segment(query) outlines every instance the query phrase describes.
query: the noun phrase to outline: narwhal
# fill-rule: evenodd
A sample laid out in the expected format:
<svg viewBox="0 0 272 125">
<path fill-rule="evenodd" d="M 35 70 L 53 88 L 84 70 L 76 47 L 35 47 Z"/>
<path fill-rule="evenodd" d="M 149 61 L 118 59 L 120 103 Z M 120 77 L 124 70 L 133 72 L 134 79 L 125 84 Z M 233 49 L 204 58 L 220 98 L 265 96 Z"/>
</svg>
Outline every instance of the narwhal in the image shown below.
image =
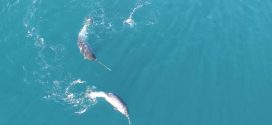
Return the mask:
<svg viewBox="0 0 272 125">
<path fill-rule="evenodd" d="M 112 93 L 106 93 L 102 91 L 90 91 L 87 96 L 91 99 L 91 100 L 96 101 L 96 98 L 102 98 L 104 99 L 113 106 L 115 110 L 116 110 L 125 116 L 128 120 L 129 124 L 131 124 L 129 116 L 129 112 L 127 107 L 125 103 L 123 102 L 121 98 L 116 95 L 115 95 Z"/>
<path fill-rule="evenodd" d="M 92 61 L 94 61 L 101 65 L 110 71 L 111 71 L 111 69 L 105 65 L 100 61 L 97 59 L 92 49 L 91 48 L 91 47 L 87 41 L 88 37 L 88 27 L 92 24 L 92 20 L 91 18 L 87 18 L 84 25 L 80 31 L 78 35 L 78 41 L 77 43 L 80 50 L 80 53 L 83 54 L 85 60 L 86 59 Z"/>
</svg>

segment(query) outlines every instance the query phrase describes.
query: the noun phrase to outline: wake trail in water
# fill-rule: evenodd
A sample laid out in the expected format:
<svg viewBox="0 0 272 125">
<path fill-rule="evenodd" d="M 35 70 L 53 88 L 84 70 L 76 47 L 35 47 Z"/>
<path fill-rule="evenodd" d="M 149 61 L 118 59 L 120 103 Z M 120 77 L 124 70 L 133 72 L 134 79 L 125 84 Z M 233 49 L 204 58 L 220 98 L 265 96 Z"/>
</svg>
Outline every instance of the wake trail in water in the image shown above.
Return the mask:
<svg viewBox="0 0 272 125">
<path fill-rule="evenodd" d="M 26 75 L 24 76 L 26 77 L 24 81 L 30 82 L 37 83 L 41 84 L 46 94 L 43 98 L 47 100 L 54 101 L 64 105 L 68 105 L 72 109 L 74 113 L 78 114 L 82 114 L 86 112 L 90 107 L 96 104 L 96 99 L 99 98 L 105 99 L 108 103 L 112 105 L 115 109 L 126 117 L 131 125 L 128 111 L 126 106 L 119 97 L 112 93 L 108 93 L 103 91 L 96 91 L 96 86 L 88 86 L 87 82 L 75 77 L 70 73 L 64 72 L 65 68 L 61 62 L 63 62 L 62 58 L 64 55 L 65 45 L 50 45 L 48 40 L 40 31 L 39 26 L 40 28 L 39 20 L 37 12 L 43 0 L 33 0 L 26 13 L 23 20 L 23 24 L 26 30 L 26 37 L 31 39 L 34 43 L 34 47 L 36 52 L 35 58 L 31 64 L 39 68 L 31 69 L 31 67 L 23 66 L 23 69 Z M 88 40 L 88 30 L 89 24 L 85 24 L 79 33 L 79 37 L 83 40 Z M 111 69 L 96 59 L 96 62 L 111 71 Z M 28 78 L 29 76 L 33 77 L 34 81 L 29 81 Z M 104 26 L 103 23 L 98 25 Z"/>
<path fill-rule="evenodd" d="M 133 17 L 137 10 L 141 8 L 146 5 L 151 4 L 151 3 L 147 1 L 140 0 L 138 1 L 137 2 L 135 6 L 130 13 L 128 17 L 125 21 L 123 21 L 124 24 L 128 24 L 131 28 L 132 27 L 136 25 L 136 23 L 133 18 Z"/>
<path fill-rule="evenodd" d="M 37 27 L 40 27 L 39 20 L 37 13 L 42 2 L 42 0 L 33 0 L 24 16 L 23 20 L 23 24 L 26 30 L 26 37 L 34 41 L 34 46 L 37 54 L 32 62 L 31 66 L 36 66 L 37 68 L 31 70 L 30 71 L 31 67 L 23 67 L 25 74 L 30 74 L 25 77 L 24 81 L 37 83 L 42 85 L 41 87 L 44 89 L 46 96 L 43 97 L 47 100 L 52 100 L 59 103 L 66 105 L 71 105 L 72 110 L 76 110 L 75 113 L 81 114 L 85 112 L 92 104 L 88 98 L 84 97 L 84 93 L 81 91 L 73 91 L 79 86 L 84 85 L 85 81 L 81 81 L 80 79 L 73 81 L 74 77 L 69 73 L 64 72 L 64 68 L 62 64 L 61 64 L 65 49 L 63 45 L 48 45 L 46 38 L 42 35 Z M 34 80 L 32 81 L 28 79 Z M 50 53 L 50 55 L 47 54 Z"/>
</svg>

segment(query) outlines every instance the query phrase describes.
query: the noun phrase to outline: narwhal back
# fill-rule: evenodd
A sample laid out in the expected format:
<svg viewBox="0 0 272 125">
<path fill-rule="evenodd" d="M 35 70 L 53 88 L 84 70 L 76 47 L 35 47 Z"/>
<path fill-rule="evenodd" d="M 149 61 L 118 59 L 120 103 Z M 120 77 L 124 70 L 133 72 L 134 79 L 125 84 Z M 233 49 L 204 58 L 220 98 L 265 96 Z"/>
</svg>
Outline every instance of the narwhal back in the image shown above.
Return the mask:
<svg viewBox="0 0 272 125">
<path fill-rule="evenodd" d="M 78 41 L 78 46 L 80 50 L 81 54 L 82 53 L 84 57 L 84 59 L 92 60 L 96 60 L 96 57 L 93 51 L 92 50 L 92 49 L 89 44 L 85 41 L 84 40 L 84 39 L 79 38 Z"/>
</svg>

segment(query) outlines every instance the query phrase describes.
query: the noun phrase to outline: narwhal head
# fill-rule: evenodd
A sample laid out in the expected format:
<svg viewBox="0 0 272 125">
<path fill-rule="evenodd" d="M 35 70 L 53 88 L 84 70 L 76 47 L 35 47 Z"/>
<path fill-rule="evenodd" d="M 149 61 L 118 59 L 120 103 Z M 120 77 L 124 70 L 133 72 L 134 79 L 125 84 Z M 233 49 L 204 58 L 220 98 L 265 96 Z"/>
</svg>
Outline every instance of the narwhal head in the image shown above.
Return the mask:
<svg viewBox="0 0 272 125">
<path fill-rule="evenodd" d="M 93 20 L 92 19 L 88 17 L 85 22 L 85 25 L 89 25 L 88 26 L 92 24 L 93 22 Z"/>
<path fill-rule="evenodd" d="M 88 52 L 84 53 L 84 59 L 90 60 L 91 61 L 96 60 L 96 56 L 91 52 Z"/>
</svg>

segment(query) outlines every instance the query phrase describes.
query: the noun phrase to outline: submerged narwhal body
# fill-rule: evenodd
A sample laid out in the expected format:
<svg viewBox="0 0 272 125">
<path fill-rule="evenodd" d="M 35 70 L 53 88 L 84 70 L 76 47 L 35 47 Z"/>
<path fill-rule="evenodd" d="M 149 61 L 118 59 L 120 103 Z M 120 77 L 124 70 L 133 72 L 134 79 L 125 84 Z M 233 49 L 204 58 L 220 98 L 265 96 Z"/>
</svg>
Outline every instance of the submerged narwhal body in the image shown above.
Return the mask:
<svg viewBox="0 0 272 125">
<path fill-rule="evenodd" d="M 125 103 L 123 102 L 121 98 L 116 95 L 115 95 L 112 93 L 106 93 L 102 91 L 90 91 L 87 96 L 94 101 L 96 101 L 97 98 L 102 98 L 104 99 L 113 106 L 115 110 L 116 110 L 125 116 L 128 120 L 129 124 L 131 124 L 129 116 L 129 112 L 127 107 Z"/>
<path fill-rule="evenodd" d="M 86 59 L 92 61 L 94 61 L 101 65 L 110 71 L 112 70 L 109 68 L 97 59 L 92 49 L 91 48 L 91 47 L 87 41 L 88 37 L 88 29 L 89 27 L 92 23 L 92 19 L 88 18 L 87 18 L 83 27 L 80 31 L 78 35 L 78 41 L 77 43 L 80 50 L 80 53 L 83 54 L 85 60 Z"/>
</svg>

